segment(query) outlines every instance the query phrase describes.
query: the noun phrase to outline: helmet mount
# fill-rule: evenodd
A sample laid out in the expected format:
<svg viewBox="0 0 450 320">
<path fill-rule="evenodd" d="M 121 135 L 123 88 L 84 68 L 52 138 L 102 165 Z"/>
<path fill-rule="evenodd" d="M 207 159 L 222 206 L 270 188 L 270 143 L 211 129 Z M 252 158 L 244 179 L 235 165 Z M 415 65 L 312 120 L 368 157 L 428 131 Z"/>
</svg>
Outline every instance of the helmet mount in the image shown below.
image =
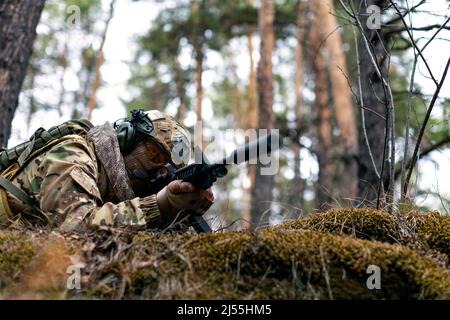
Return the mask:
<svg viewBox="0 0 450 320">
<path fill-rule="evenodd" d="M 114 123 L 114 128 L 116 131 L 120 149 L 123 155 L 127 155 L 132 151 L 136 144 L 138 139 L 138 132 L 139 132 L 146 136 L 153 136 L 154 132 L 154 126 L 152 121 L 146 114 L 143 109 L 135 109 L 131 111 L 131 117 L 119 120 Z"/>
</svg>

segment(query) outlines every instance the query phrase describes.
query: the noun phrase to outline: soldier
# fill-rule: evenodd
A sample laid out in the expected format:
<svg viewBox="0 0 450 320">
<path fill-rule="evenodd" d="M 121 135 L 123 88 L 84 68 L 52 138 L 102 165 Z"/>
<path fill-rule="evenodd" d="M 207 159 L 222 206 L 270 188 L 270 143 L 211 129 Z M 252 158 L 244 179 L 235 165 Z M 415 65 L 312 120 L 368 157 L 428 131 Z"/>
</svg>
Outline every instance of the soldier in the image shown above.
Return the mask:
<svg viewBox="0 0 450 320">
<path fill-rule="evenodd" d="M 132 117 L 115 122 L 113 126 L 108 123 L 95 127 L 86 120 L 70 121 L 49 130 L 40 129 L 35 133 L 30 141 L 10 150 L 3 150 L 0 154 L 0 224 L 5 225 L 16 222 L 40 226 L 44 225 L 64 231 L 79 231 L 91 226 L 126 226 L 134 228 L 163 228 L 182 218 L 183 209 L 191 210 L 198 214 L 204 214 L 213 202 L 214 198 L 211 190 L 196 190 L 194 186 L 188 182 L 174 181 L 155 194 L 151 194 L 151 186 L 146 181 L 162 164 L 170 163 L 177 168 L 186 165 L 189 157 L 190 140 L 188 131 L 172 117 L 157 110 L 145 112 L 140 109 L 132 111 Z"/>
</svg>

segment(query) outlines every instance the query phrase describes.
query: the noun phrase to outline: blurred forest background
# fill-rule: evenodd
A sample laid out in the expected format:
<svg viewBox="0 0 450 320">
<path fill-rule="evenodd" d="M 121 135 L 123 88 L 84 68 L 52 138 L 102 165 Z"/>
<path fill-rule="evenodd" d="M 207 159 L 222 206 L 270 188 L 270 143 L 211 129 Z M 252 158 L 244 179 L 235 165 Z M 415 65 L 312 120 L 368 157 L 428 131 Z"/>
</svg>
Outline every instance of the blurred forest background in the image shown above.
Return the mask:
<svg viewBox="0 0 450 320">
<path fill-rule="evenodd" d="M 246 226 L 248 222 L 275 223 L 286 217 L 296 217 L 318 209 L 351 206 L 376 206 L 395 212 L 406 206 L 416 205 L 447 213 L 450 205 L 450 186 L 441 175 L 448 171 L 450 150 L 450 81 L 445 79 L 449 56 L 449 49 L 450 9 L 446 0 L 423 1 L 241 0 L 199 0 L 153 1 L 103 0 L 23 1 L 5 0 L 0 7 L 0 68 L 13 68 L 1 54 L 12 27 L 5 8 L 23 10 L 24 21 L 34 21 L 40 17 L 32 54 L 27 67 L 26 51 L 20 51 L 17 69 L 25 76 L 17 108 L 17 98 L 6 90 L 8 79 L 0 79 L 1 144 L 11 146 L 26 139 L 40 126 L 47 128 L 71 118 L 87 117 L 99 124 L 122 117 L 132 108 L 159 109 L 172 114 L 192 130 L 196 120 L 203 120 L 205 146 L 215 135 L 228 129 L 275 128 L 280 130 L 283 146 L 279 153 L 280 171 L 276 176 L 260 176 L 255 166 L 242 166 L 230 170 L 229 176 L 215 184 L 216 202 L 208 214 L 217 228 L 238 221 L 232 227 Z M 108 68 L 109 59 L 124 50 L 129 53 L 116 68 Z M 130 43 L 113 41 L 122 28 L 131 34 Z M 33 46 L 33 36 L 15 42 L 28 47 Z M 112 28 L 115 19 L 120 19 L 121 25 Z M 139 32 L 133 30 L 137 19 L 140 26 Z M 441 184 L 429 184 L 439 176 Z M 220 143 L 233 146 L 233 140 Z M 127 89 L 117 90 L 117 84 Z M 119 95 L 114 104 L 108 103 Z M 25 23 L 30 29 L 34 23 Z"/>
</svg>

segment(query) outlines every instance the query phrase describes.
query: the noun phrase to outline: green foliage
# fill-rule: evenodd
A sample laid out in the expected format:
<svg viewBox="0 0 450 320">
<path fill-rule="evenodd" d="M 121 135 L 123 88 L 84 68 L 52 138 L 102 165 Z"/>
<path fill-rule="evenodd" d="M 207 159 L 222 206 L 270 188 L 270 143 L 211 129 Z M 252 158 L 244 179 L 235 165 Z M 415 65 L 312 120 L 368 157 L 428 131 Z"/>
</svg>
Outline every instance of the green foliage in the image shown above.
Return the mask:
<svg viewBox="0 0 450 320">
<path fill-rule="evenodd" d="M 192 73 L 194 67 L 177 71 L 176 68 L 180 68 L 178 60 L 182 48 L 191 47 L 195 56 L 197 51 L 205 55 L 209 50 L 218 51 L 224 54 L 223 50 L 230 39 L 246 35 L 246 26 L 256 31 L 257 25 L 257 9 L 247 4 L 245 0 L 222 1 L 217 0 L 211 1 L 200 0 L 197 13 L 193 11 L 189 2 L 182 2 L 175 7 L 162 10 L 154 20 L 148 34 L 138 39 L 139 48 L 132 70 L 132 77 L 129 83 L 130 87 L 138 90 L 139 94 L 127 103 L 128 110 L 138 105 L 145 106 L 154 106 L 153 100 L 161 100 L 161 108 L 165 108 L 170 102 L 180 98 L 180 92 L 176 88 L 177 81 L 181 81 L 184 88 L 189 85 L 194 77 Z M 276 7 L 277 25 L 277 36 L 284 38 L 293 31 L 286 26 L 295 21 L 293 8 L 294 2 L 281 2 Z M 160 66 L 165 70 L 165 80 L 162 87 L 156 78 L 162 77 Z M 143 57 L 145 62 L 139 62 Z M 185 99 L 189 106 L 189 99 Z"/>
<path fill-rule="evenodd" d="M 238 50 L 230 53 L 230 41 L 246 38 L 248 32 L 257 34 L 258 22 L 258 0 L 252 6 L 245 0 L 198 0 L 198 11 L 193 12 L 191 0 L 182 0 L 173 5 L 168 5 L 160 11 L 146 34 L 136 39 L 138 48 L 134 61 L 129 64 L 132 76 L 128 84 L 132 98 L 124 102 L 128 109 L 140 107 L 163 109 L 183 104 L 188 112 L 195 101 L 194 79 L 195 57 L 202 54 L 204 71 L 215 71 L 212 86 L 205 87 L 205 96 L 212 100 L 215 119 L 220 119 L 221 128 L 234 126 L 245 127 L 248 85 L 236 76 L 236 65 L 217 70 L 210 70 L 211 53 L 219 53 L 226 65 L 245 49 L 244 41 Z M 33 114 L 41 110 L 54 110 L 63 107 L 70 108 L 74 117 L 83 115 L 89 93 L 96 51 L 92 40 L 98 32 L 98 22 L 104 13 L 101 0 L 65 0 L 47 2 L 35 46 L 28 77 L 24 85 L 25 98 L 20 101 L 29 112 L 28 121 L 32 121 Z M 293 69 L 293 54 L 285 54 L 286 51 L 293 53 L 296 42 L 294 38 L 297 9 L 297 1 L 281 0 L 275 2 L 275 17 L 276 49 L 274 53 L 275 102 L 283 108 L 276 115 L 277 127 L 287 128 L 289 112 L 293 112 L 293 73 L 281 72 L 279 67 L 283 65 Z M 391 66 L 389 74 L 394 96 L 396 115 L 396 132 L 398 147 L 402 146 L 405 130 L 408 100 L 407 92 L 412 65 L 405 34 L 394 35 L 391 42 L 392 48 Z M 449 118 L 450 100 L 439 99 L 429 122 L 422 149 L 448 138 L 450 134 Z M 355 49 L 352 26 L 348 22 L 340 5 L 336 3 L 335 7 L 346 53 L 349 78 L 357 98 Z M 431 96 L 423 95 L 419 86 L 415 84 L 412 104 L 410 146 L 413 146 Z M 303 137 L 312 142 L 312 153 L 316 143 L 314 128 L 316 112 L 311 107 L 315 97 L 311 94 L 304 94 L 305 105 L 301 128 Z M 66 67 L 79 80 L 80 88 L 65 92 L 59 88 L 63 82 L 61 72 Z M 81 26 L 68 26 L 66 22 L 69 14 L 66 9 L 73 4 L 81 10 Z M 289 193 L 290 180 L 279 174 L 275 183 L 281 196 Z M 305 87 L 309 93 L 314 88 L 309 58 L 305 58 Z M 51 96 L 56 99 L 43 100 L 41 95 L 36 95 L 34 88 L 53 90 Z M 75 48 L 74 41 L 70 41 L 75 31 L 85 36 L 79 48 Z M 308 49 L 309 21 L 306 21 L 305 40 L 305 53 Z M 308 190 L 315 190 L 313 175 L 306 183 Z M 281 164 L 283 169 L 290 165 L 285 156 Z M 64 55 L 63 49 L 67 40 L 69 54 Z M 306 203 L 305 212 L 312 208 L 312 203 Z M 339 151 L 333 147 L 332 153 L 338 155 Z M 403 155 L 401 148 L 397 148 L 400 154 L 398 161 Z M 388 19 L 392 10 L 384 13 Z M 333 131 L 335 140 L 339 130 Z M 292 139 L 285 139 L 288 146 Z M 336 124 L 332 119 L 332 130 Z M 256 51 L 258 42 L 254 41 Z M 277 201 L 285 200 L 280 196 Z"/>
<path fill-rule="evenodd" d="M 27 94 L 27 100 L 22 103 L 27 111 L 27 120 L 30 124 L 34 115 L 38 111 L 58 110 L 62 116 L 62 109 L 72 110 L 72 114 L 83 113 L 89 92 L 90 79 L 94 64 L 96 52 L 88 36 L 94 35 L 99 31 L 94 27 L 97 20 L 102 18 L 102 0 L 66 0 L 64 1 L 47 1 L 41 19 L 27 76 L 25 80 L 23 89 Z M 79 90 L 70 91 L 63 88 L 63 74 L 67 69 L 75 73 L 80 82 Z M 72 10 L 70 6 L 76 6 L 79 10 L 80 15 L 79 24 L 75 24 L 69 19 L 77 12 Z M 39 90 L 49 90 L 50 86 L 53 99 L 43 100 Z M 74 36 L 83 40 L 71 41 Z M 78 64 L 73 57 L 78 57 Z"/>
</svg>

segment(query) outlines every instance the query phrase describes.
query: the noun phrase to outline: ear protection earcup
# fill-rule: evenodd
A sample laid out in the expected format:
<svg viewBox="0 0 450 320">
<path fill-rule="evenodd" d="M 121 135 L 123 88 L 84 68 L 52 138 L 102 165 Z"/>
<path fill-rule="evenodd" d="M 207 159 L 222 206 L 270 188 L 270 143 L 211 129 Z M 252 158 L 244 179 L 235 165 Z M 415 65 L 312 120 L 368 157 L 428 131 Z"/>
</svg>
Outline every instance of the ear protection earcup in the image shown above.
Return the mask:
<svg viewBox="0 0 450 320">
<path fill-rule="evenodd" d="M 125 155 L 127 154 L 133 149 L 135 140 L 136 131 L 133 124 L 126 120 L 115 126 L 116 127 L 117 137 L 120 149 L 122 154 Z"/>
</svg>

